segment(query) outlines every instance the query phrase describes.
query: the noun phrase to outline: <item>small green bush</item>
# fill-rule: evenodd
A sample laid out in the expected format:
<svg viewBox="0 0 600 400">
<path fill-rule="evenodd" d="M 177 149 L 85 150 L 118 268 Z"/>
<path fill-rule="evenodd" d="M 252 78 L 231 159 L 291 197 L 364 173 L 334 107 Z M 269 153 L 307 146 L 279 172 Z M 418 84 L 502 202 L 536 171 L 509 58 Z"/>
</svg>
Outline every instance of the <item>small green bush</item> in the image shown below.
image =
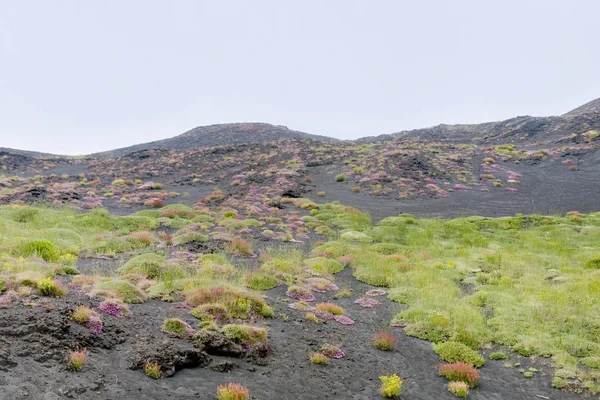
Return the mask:
<svg viewBox="0 0 600 400">
<path fill-rule="evenodd" d="M 257 313 L 261 316 L 267 318 L 273 318 L 274 316 L 274 312 L 273 308 L 266 304 L 263 304 L 257 311 Z"/>
<path fill-rule="evenodd" d="M 113 293 L 121 300 L 126 303 L 142 303 L 146 298 L 145 294 L 137 287 L 128 282 L 119 280 L 110 280 L 106 281 L 100 282 L 95 285 L 95 289 L 100 290 L 105 290 Z"/>
<path fill-rule="evenodd" d="M 160 378 L 162 374 L 160 366 L 157 362 L 153 362 L 147 361 L 144 366 L 144 373 L 149 377 L 153 379 L 158 379 Z"/>
<path fill-rule="evenodd" d="M 319 272 L 323 272 L 329 274 L 336 274 L 340 272 L 344 269 L 344 265 L 338 261 L 326 258 L 327 257 L 315 257 L 304 260 L 304 264 Z"/>
<path fill-rule="evenodd" d="M 190 233 L 186 233 L 173 237 L 173 242 L 177 244 L 178 245 L 182 245 L 195 242 L 204 242 L 208 241 L 209 237 L 208 235 L 203 234 L 195 232 L 188 232 Z"/>
<path fill-rule="evenodd" d="M 98 314 L 95 311 L 90 308 L 86 306 L 80 305 L 71 313 L 71 319 L 76 322 L 83 325 L 87 323 L 90 319 L 91 316 L 94 316 Z"/>
<path fill-rule="evenodd" d="M 318 352 L 311 354 L 310 359 L 311 363 L 319 365 L 324 365 L 328 364 L 329 360 L 329 358 L 323 354 L 319 352 Z"/>
<path fill-rule="evenodd" d="M 195 333 L 194 329 L 186 322 L 178 318 L 170 318 L 163 321 L 162 329 L 164 332 L 171 333 L 182 336 L 190 336 Z"/>
<path fill-rule="evenodd" d="M 39 210 L 34 208 L 28 207 L 16 206 L 12 208 L 11 217 L 15 222 L 24 223 L 30 223 L 36 220 L 40 212 Z"/>
<path fill-rule="evenodd" d="M 346 178 L 345 174 L 341 173 L 335 176 L 335 181 L 338 182 L 345 182 L 347 178 Z"/>
<path fill-rule="evenodd" d="M 458 361 L 461 361 L 474 366 L 478 368 L 483 366 L 485 363 L 485 359 L 477 352 L 460 342 L 448 341 L 449 342 L 438 343 L 433 345 L 434 351 L 445 361 L 450 363 Z"/>
<path fill-rule="evenodd" d="M 580 362 L 584 365 L 590 368 L 600 370 L 600 357 L 596 356 L 590 356 L 592 357 L 587 357 L 580 359 Z"/>
<path fill-rule="evenodd" d="M 150 279 L 154 279 L 160 276 L 161 272 L 161 267 L 165 264 L 166 260 L 163 256 L 153 253 L 146 253 L 133 257 L 117 270 L 118 273 L 122 275 L 129 274 L 141 274 Z"/>
<path fill-rule="evenodd" d="M 507 358 L 506 354 L 504 352 L 500 351 L 496 352 L 494 352 L 489 355 L 489 359 L 494 360 L 506 360 Z"/>
<path fill-rule="evenodd" d="M 469 391 L 469 386 L 467 383 L 463 382 L 450 382 L 448 385 L 448 391 L 460 398 L 466 399 L 468 395 Z"/>
<path fill-rule="evenodd" d="M 37 287 L 40 294 L 44 296 L 59 297 L 66 295 L 66 291 L 61 285 L 50 278 L 46 278 L 39 281 Z"/>
<path fill-rule="evenodd" d="M 388 398 L 397 398 L 401 391 L 403 382 L 401 378 L 396 374 L 391 375 L 393 376 L 381 376 L 379 377 L 382 384 L 380 388 L 380 393 L 383 397 Z"/>
<path fill-rule="evenodd" d="M 589 260 L 586 262 L 585 267 L 589 269 L 600 269 L 600 256 Z"/>
<path fill-rule="evenodd" d="M 246 285 L 250 288 L 256 290 L 268 290 L 272 289 L 278 285 L 278 280 L 272 275 L 268 273 L 261 271 L 254 271 L 256 272 L 249 273 L 246 277 Z"/>
<path fill-rule="evenodd" d="M 48 262 L 59 262 L 60 253 L 56 247 L 49 241 L 45 240 L 34 240 L 32 241 L 28 241 L 20 245 L 18 249 L 21 256 L 26 257 L 36 255 Z"/>
<path fill-rule="evenodd" d="M 208 303 L 206 304 L 202 304 L 192 309 L 190 312 L 191 315 L 201 320 L 205 321 L 222 320 L 226 320 L 230 318 L 229 310 L 225 305 L 217 303 Z"/>
<path fill-rule="evenodd" d="M 267 331 L 263 328 L 259 328 L 248 325 L 229 324 L 221 327 L 221 332 L 228 338 L 238 343 L 243 344 L 262 344 L 266 345 L 268 340 L 267 335 Z"/>
</svg>

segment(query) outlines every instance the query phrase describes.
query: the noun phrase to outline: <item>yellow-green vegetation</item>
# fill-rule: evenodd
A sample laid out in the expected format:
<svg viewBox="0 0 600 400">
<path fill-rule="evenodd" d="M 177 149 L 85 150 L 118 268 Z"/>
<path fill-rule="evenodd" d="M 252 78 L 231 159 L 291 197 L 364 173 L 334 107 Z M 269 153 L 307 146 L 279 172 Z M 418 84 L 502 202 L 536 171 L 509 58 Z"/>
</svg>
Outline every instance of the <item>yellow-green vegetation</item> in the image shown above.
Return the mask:
<svg viewBox="0 0 600 400">
<path fill-rule="evenodd" d="M 484 365 L 485 359 L 479 353 L 462 343 L 453 341 L 448 341 L 435 344 L 433 346 L 434 351 L 439 355 L 441 359 L 447 362 L 463 362 L 479 368 Z"/>
<path fill-rule="evenodd" d="M 449 382 L 447 387 L 449 391 L 457 397 L 466 399 L 468 396 L 469 391 L 469 387 L 467 383 L 463 382 Z"/>
<path fill-rule="evenodd" d="M 314 313 L 308 312 L 305 315 L 305 319 L 314 323 L 319 323 L 319 319 L 318 318 Z"/>
<path fill-rule="evenodd" d="M 266 272 L 260 270 L 248 274 L 246 277 L 246 285 L 250 288 L 256 290 L 268 290 L 272 289 L 278 285 L 278 280 L 273 276 Z"/>
<path fill-rule="evenodd" d="M 495 218 L 473 217 L 453 219 L 417 219 L 410 215 L 385 218 L 373 227 L 367 215 L 359 215 L 356 210 L 334 203 L 321 205 L 311 211 L 312 216 L 340 232 L 339 239 L 321 244 L 313 249 L 313 255 L 347 261 L 357 279 L 375 285 L 389 288 L 389 298 L 405 306 L 392 322 L 406 324 L 405 332 L 409 335 L 439 343 L 448 342 L 452 344 L 436 347 L 440 353 L 451 349 L 474 365 L 484 364 L 477 351 L 482 345 L 490 343 L 507 346 L 521 355 L 551 357 L 556 367 L 555 386 L 596 393 L 600 390 L 600 371 L 580 367 L 600 356 L 600 316 L 597 312 L 600 300 L 600 213 L 585 214 L 575 213 L 565 216 L 522 216 Z M 359 232 L 370 237 L 372 242 L 344 237 L 343 232 Z"/>
<path fill-rule="evenodd" d="M 380 388 L 380 393 L 383 397 L 388 398 L 397 398 L 401 391 L 403 382 L 401 378 L 396 374 L 389 376 L 381 376 L 379 377 L 382 384 Z"/>
<path fill-rule="evenodd" d="M 301 250 L 294 248 L 282 248 L 272 248 L 267 250 L 267 254 L 261 266 L 260 270 L 283 279 L 289 280 L 293 280 L 303 273 L 303 263 L 304 255 Z"/>
<path fill-rule="evenodd" d="M 195 308 L 193 315 L 201 319 L 207 319 L 211 315 L 215 318 L 219 313 L 221 319 L 226 319 L 230 317 L 235 318 L 247 319 L 253 315 L 257 315 L 265 317 L 272 317 L 274 313 L 272 308 L 268 306 L 260 295 L 232 285 L 224 283 L 218 285 L 214 284 L 190 289 L 184 292 L 185 299 L 187 304 Z"/>
<path fill-rule="evenodd" d="M 489 355 L 489 359 L 492 360 L 506 360 L 507 358 L 506 354 L 504 352 L 500 351 L 496 352 L 494 352 Z"/>
<path fill-rule="evenodd" d="M 71 314 L 71 319 L 80 324 L 84 324 L 88 322 L 89 321 L 91 316 L 94 316 L 98 314 L 95 311 L 90 308 L 86 306 L 78 306 Z"/>
<path fill-rule="evenodd" d="M 99 291 L 103 291 L 107 292 L 105 297 L 112 297 L 117 298 L 126 303 L 142 303 L 146 298 L 146 296 L 140 288 L 129 282 L 122 280 L 105 280 L 96 284 L 94 288 Z"/>
<path fill-rule="evenodd" d="M 37 288 L 39 293 L 44 296 L 59 297 L 66 295 L 66 290 L 58 283 L 50 278 L 44 278 L 38 282 Z"/>
<path fill-rule="evenodd" d="M 168 318 L 163 322 L 162 329 L 165 332 L 175 334 L 181 336 L 190 336 L 195 333 L 194 329 L 186 322 L 178 318 Z"/>
<path fill-rule="evenodd" d="M 330 259 L 323 257 L 315 257 L 304 260 L 304 263 L 315 271 L 324 273 L 329 274 L 336 274 L 340 272 L 344 269 L 344 265 L 338 261 Z"/>
<path fill-rule="evenodd" d="M 159 379 L 162 375 L 161 369 L 159 364 L 156 362 L 147 361 L 144 366 L 144 373 L 149 377 L 153 379 Z"/>
<path fill-rule="evenodd" d="M 268 337 L 266 329 L 249 325 L 233 324 L 227 324 L 221 328 L 221 332 L 229 339 L 241 344 L 245 344 L 256 345 L 256 344 L 267 345 L 268 341 Z"/>
<path fill-rule="evenodd" d="M 314 352 L 310 357 L 310 359 L 311 363 L 319 365 L 324 365 L 328 364 L 329 360 L 329 358 L 320 352 Z"/>
<path fill-rule="evenodd" d="M 134 257 L 128 261 L 116 271 L 121 275 L 134 274 L 140 274 L 149 279 L 154 279 L 160 276 L 162 268 L 166 263 L 166 259 L 161 255 L 154 253 L 146 253 Z"/>
</svg>

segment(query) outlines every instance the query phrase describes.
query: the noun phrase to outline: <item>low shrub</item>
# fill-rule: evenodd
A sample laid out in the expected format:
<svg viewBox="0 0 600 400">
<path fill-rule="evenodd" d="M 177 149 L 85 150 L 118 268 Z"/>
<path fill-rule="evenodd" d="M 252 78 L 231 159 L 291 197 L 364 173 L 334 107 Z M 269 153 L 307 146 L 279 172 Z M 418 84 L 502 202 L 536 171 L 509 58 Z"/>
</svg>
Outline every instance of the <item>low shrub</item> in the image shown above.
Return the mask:
<svg viewBox="0 0 600 400">
<path fill-rule="evenodd" d="M 391 376 L 380 376 L 379 378 L 382 383 L 380 389 L 380 393 L 383 397 L 388 398 L 397 398 L 401 392 L 402 386 L 403 381 L 401 379 L 396 373 Z"/>
<path fill-rule="evenodd" d="M 81 370 L 88 360 L 87 350 L 85 348 L 78 351 L 69 351 L 67 358 L 67 366 L 69 370 L 76 372 Z"/>
<path fill-rule="evenodd" d="M 96 315 L 97 315 L 95 311 L 88 307 L 81 305 L 80 304 L 71 314 L 71 319 L 76 322 L 80 324 L 86 324 L 89 320 L 91 316 Z"/>
<path fill-rule="evenodd" d="M 177 245 L 183 245 L 191 243 L 201 243 L 205 242 L 209 240 L 209 236 L 198 232 L 189 232 L 185 233 L 179 234 L 172 238 L 172 242 Z"/>
<path fill-rule="evenodd" d="M 596 356 L 592 356 L 590 357 L 585 357 L 580 359 L 580 362 L 584 365 L 590 368 L 600 370 L 600 357 Z"/>
<path fill-rule="evenodd" d="M 224 285 L 220 286 L 202 287 L 191 290 L 185 293 L 186 303 L 193 307 L 205 304 L 220 304 L 226 307 L 231 317 L 235 318 L 248 319 L 254 314 L 259 315 L 268 314 L 269 310 L 265 308 L 266 304 L 260 296 L 245 290 Z"/>
<path fill-rule="evenodd" d="M 265 304 L 257 310 L 257 314 L 263 317 L 268 318 L 273 318 L 275 313 L 274 312 L 273 308 L 266 304 Z"/>
<path fill-rule="evenodd" d="M 310 278 L 306 279 L 306 282 L 310 287 L 313 291 L 321 293 L 326 293 L 324 292 L 339 290 L 339 287 L 331 281 L 327 279 L 318 277 L 313 277 L 315 278 Z"/>
<path fill-rule="evenodd" d="M 248 345 L 262 345 L 266 346 L 268 343 L 267 329 L 255 327 L 249 325 L 229 324 L 221 327 L 221 332 L 228 338 L 238 343 Z"/>
<path fill-rule="evenodd" d="M 449 392 L 460 398 L 466 399 L 468 395 L 469 391 L 469 386 L 467 383 L 463 382 L 450 382 L 447 387 Z"/>
<path fill-rule="evenodd" d="M 373 336 L 373 343 L 374 347 L 380 350 L 385 351 L 389 351 L 393 350 L 395 346 L 397 341 L 395 337 L 386 332 L 379 332 Z"/>
<path fill-rule="evenodd" d="M 272 289 L 278 285 L 278 280 L 270 274 L 262 271 L 256 271 L 246 275 L 246 286 L 252 289 L 257 290 L 268 290 Z"/>
<path fill-rule="evenodd" d="M 181 336 L 190 336 L 194 334 L 195 330 L 186 322 L 178 318 L 169 318 L 164 321 L 162 327 L 162 331 L 165 332 L 175 334 Z"/>
<path fill-rule="evenodd" d="M 55 281 L 50 278 L 46 278 L 39 281 L 37 285 L 38 292 L 43 296 L 60 297 L 66 295 L 66 291 L 59 283 Z"/>
<path fill-rule="evenodd" d="M 129 308 L 118 299 L 106 299 L 100 303 L 98 307 L 99 310 L 104 313 L 110 315 L 117 317 L 124 317 L 130 314 Z"/>
<path fill-rule="evenodd" d="M 600 269 L 600 256 L 591 259 L 586 262 L 585 267 L 589 269 Z"/>
<path fill-rule="evenodd" d="M 319 323 L 319 320 L 317 316 L 313 313 L 308 312 L 308 313 L 305 314 L 305 319 L 312 322 L 317 323 Z"/>
<path fill-rule="evenodd" d="M 336 274 L 340 272 L 344 269 L 344 265 L 340 262 L 336 260 L 331 259 L 324 257 L 315 257 L 304 260 L 304 264 L 310 267 L 315 271 L 322 272 L 328 274 Z"/>
<path fill-rule="evenodd" d="M 329 358 L 339 359 L 344 357 L 345 353 L 338 347 L 330 344 L 324 344 L 320 349 L 319 351 L 324 355 Z"/>
<path fill-rule="evenodd" d="M 347 178 L 346 178 L 345 174 L 341 173 L 335 176 L 335 181 L 338 182 L 345 182 Z"/>
<path fill-rule="evenodd" d="M 314 364 L 320 365 L 324 365 L 328 364 L 329 360 L 329 358 L 323 354 L 319 352 L 315 352 L 317 353 L 313 353 L 310 357 L 310 361 Z"/>
<path fill-rule="evenodd" d="M 161 208 L 165 206 L 165 204 L 163 200 L 158 198 L 152 198 L 145 201 L 143 202 L 144 206 L 148 207 L 157 208 Z"/>
<path fill-rule="evenodd" d="M 192 309 L 190 312 L 191 315 L 201 320 L 206 321 L 224 321 L 230 319 L 231 317 L 228 309 L 225 305 L 217 303 L 208 303 L 206 304 L 202 304 Z"/>
<path fill-rule="evenodd" d="M 335 315 L 343 315 L 344 313 L 344 309 L 336 304 L 324 302 L 325 303 L 319 303 L 315 306 L 317 310 L 326 311 L 331 313 Z"/>
<path fill-rule="evenodd" d="M 335 298 L 346 298 L 351 297 L 352 293 L 352 290 L 348 288 L 343 288 L 336 292 Z"/>
<path fill-rule="evenodd" d="M 156 362 L 147 361 L 144 366 L 144 373 L 149 377 L 153 379 L 159 379 L 162 375 L 161 369 L 159 364 Z"/>
<path fill-rule="evenodd" d="M 22 243 L 18 248 L 19 255 L 26 257 L 36 255 L 40 257 L 44 260 L 48 262 L 58 262 L 60 257 L 60 253 L 58 249 L 49 241 L 45 240 L 35 240 Z"/>
<path fill-rule="evenodd" d="M 305 287 L 293 285 L 288 287 L 288 289 L 285 294 L 288 297 L 307 302 L 315 301 L 316 299 L 311 289 Z"/>
<path fill-rule="evenodd" d="M 438 343 L 433 345 L 434 351 L 445 361 L 451 363 L 461 361 L 478 368 L 484 365 L 485 360 L 478 352 L 461 343 L 452 341 L 446 341 L 448 342 Z"/>
<path fill-rule="evenodd" d="M 217 388 L 217 400 L 249 400 L 249 393 L 248 389 L 236 383 L 229 383 L 226 385 L 222 385 Z"/>
<path fill-rule="evenodd" d="M 452 362 L 454 363 L 442 364 L 438 367 L 439 374 L 444 377 L 453 382 L 463 382 L 467 383 L 470 388 L 474 387 L 478 384 L 480 377 L 479 371 L 472 366 L 464 362 Z"/>
<path fill-rule="evenodd" d="M 145 294 L 137 287 L 130 283 L 125 281 L 117 280 L 110 280 L 97 283 L 94 288 L 98 290 L 102 290 L 111 292 L 115 294 L 121 300 L 126 303 L 142 303 L 146 298 Z"/>
<path fill-rule="evenodd" d="M 506 354 L 504 352 L 500 351 L 496 352 L 494 352 L 489 355 L 489 359 L 494 360 L 506 360 L 507 358 Z"/>
<path fill-rule="evenodd" d="M 255 256 L 251 249 L 250 244 L 246 240 L 239 238 L 233 238 L 226 247 L 227 251 L 235 255 L 243 257 L 250 257 Z"/>
<path fill-rule="evenodd" d="M 117 272 L 122 275 L 127 274 L 141 274 L 150 279 L 154 279 L 160 276 L 161 272 L 161 267 L 165 264 L 166 260 L 163 256 L 153 253 L 146 253 L 133 257 L 121 267 L 117 269 Z"/>
<path fill-rule="evenodd" d="M 90 316 L 88 321 L 87 324 L 88 328 L 94 333 L 98 334 L 102 333 L 104 325 L 100 317 L 96 314 Z"/>
</svg>

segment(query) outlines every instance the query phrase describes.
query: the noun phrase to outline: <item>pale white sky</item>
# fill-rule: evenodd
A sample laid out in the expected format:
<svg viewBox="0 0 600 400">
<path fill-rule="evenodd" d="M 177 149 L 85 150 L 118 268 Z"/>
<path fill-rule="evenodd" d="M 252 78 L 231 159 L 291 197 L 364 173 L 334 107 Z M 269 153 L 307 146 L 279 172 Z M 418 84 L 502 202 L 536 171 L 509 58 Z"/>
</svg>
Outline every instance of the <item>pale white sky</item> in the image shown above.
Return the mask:
<svg viewBox="0 0 600 400">
<path fill-rule="evenodd" d="M 600 96 L 598 33 L 599 0 L 410 1 L 305 0 L 297 3 L 278 0 L 235 1 L 79 0 L 0 0 L 0 146 L 66 154 L 90 153 L 174 136 L 196 126 L 229 122 L 258 121 L 284 125 L 296 130 L 348 139 L 446 123 L 470 123 L 504 119 L 519 115 L 558 115 Z"/>
</svg>

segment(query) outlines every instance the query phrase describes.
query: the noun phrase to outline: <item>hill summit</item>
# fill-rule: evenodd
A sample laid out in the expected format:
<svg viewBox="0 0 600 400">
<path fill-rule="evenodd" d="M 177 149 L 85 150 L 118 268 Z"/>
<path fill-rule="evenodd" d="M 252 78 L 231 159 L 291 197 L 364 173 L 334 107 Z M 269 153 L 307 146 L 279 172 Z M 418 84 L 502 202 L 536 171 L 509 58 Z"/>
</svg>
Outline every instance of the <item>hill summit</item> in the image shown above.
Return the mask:
<svg viewBox="0 0 600 400">
<path fill-rule="evenodd" d="M 286 139 L 309 139 L 325 141 L 336 141 L 337 139 L 324 136 L 309 134 L 304 132 L 292 130 L 284 126 L 264 123 L 231 123 L 197 127 L 172 138 L 140 144 L 94 154 L 94 156 L 120 156 L 134 152 L 151 149 L 187 150 L 192 148 L 267 142 Z"/>
<path fill-rule="evenodd" d="M 570 117 L 593 113 L 600 114 L 600 98 L 591 101 L 581 106 L 574 109 L 563 115 L 563 117 Z"/>
</svg>

